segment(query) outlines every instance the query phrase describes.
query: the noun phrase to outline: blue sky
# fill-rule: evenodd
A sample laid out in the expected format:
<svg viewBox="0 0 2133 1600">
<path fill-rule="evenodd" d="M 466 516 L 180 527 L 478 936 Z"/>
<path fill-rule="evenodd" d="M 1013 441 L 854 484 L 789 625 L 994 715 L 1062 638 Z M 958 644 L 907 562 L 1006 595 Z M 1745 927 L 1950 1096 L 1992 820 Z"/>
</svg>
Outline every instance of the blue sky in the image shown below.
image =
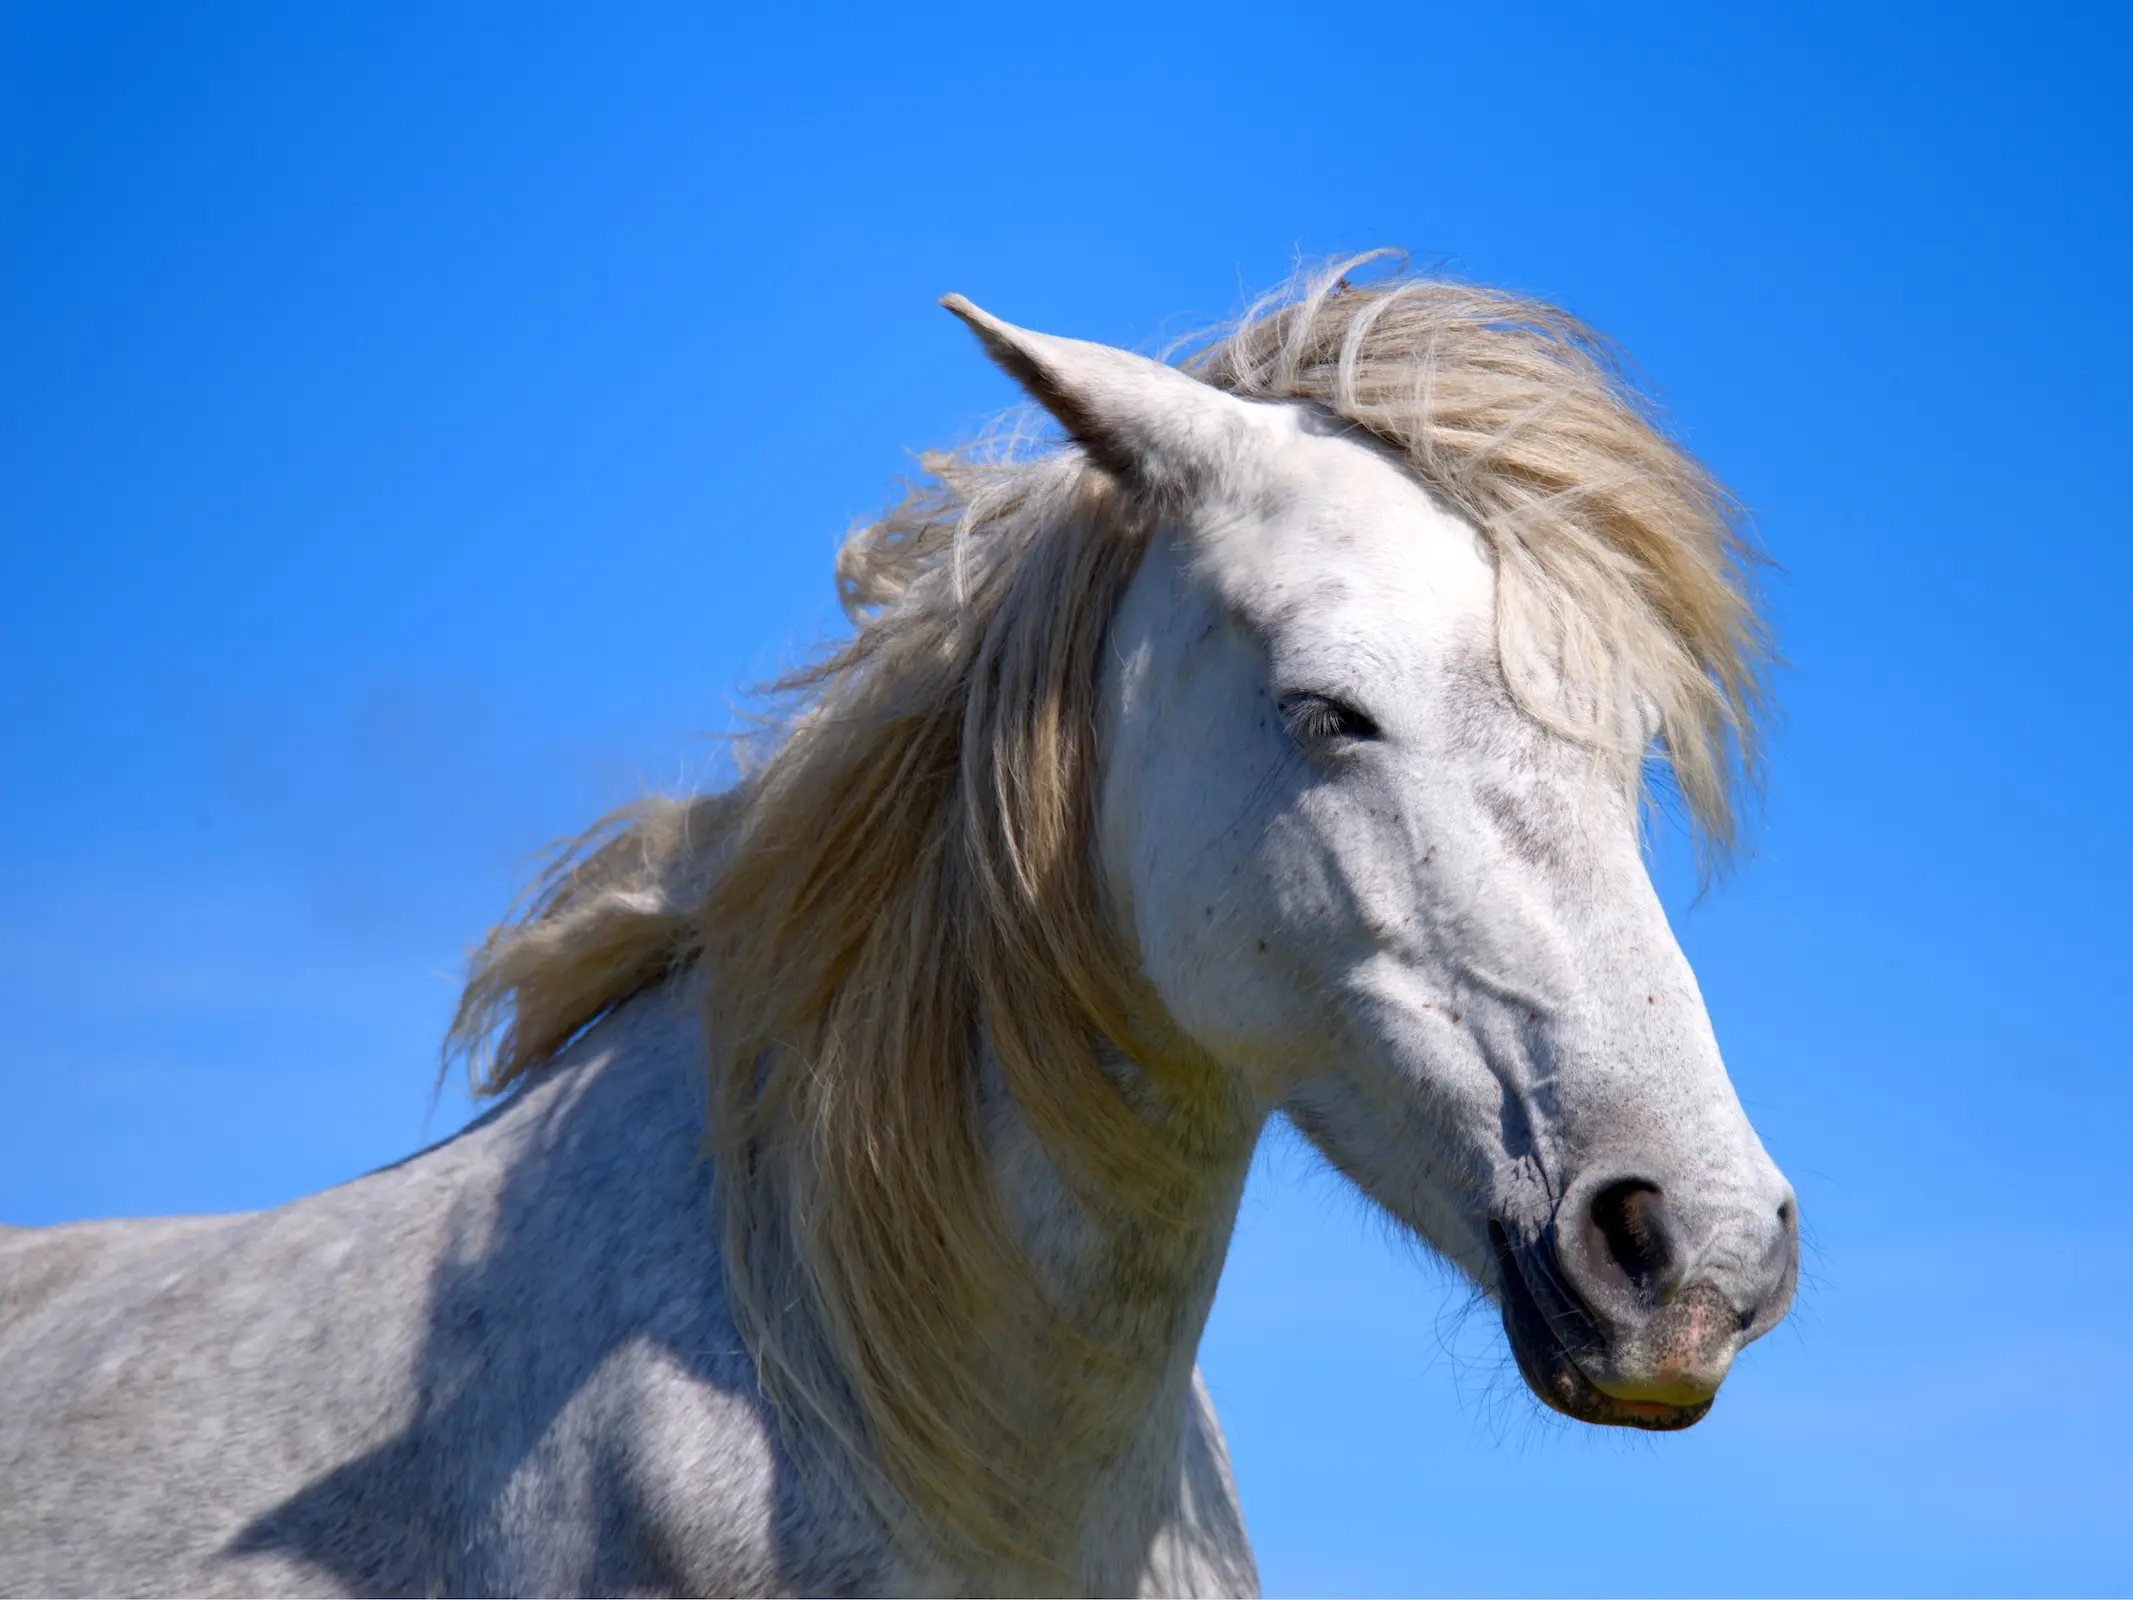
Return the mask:
<svg viewBox="0 0 2133 1600">
<path fill-rule="evenodd" d="M 934 300 L 953 288 L 1024 324 L 1144 346 L 1233 309 L 1307 254 L 1397 242 L 1464 275 L 1559 299 L 1624 342 L 1686 435 L 1751 506 L 1772 556 L 1786 711 L 1753 858 L 1699 901 L 1678 838 L 1660 840 L 1660 871 L 1745 1103 L 1801 1193 L 1810 1257 L 1798 1315 L 1746 1356 L 1710 1420 L 1679 1438 L 1604 1436 L 1546 1418 L 1516 1387 L 1492 1324 L 1292 1144 L 1276 1140 L 1256 1177 L 1205 1351 L 1270 1589 L 1400 1593 L 2124 1592 L 2133 1587 L 2133 1218 L 2129 1218 L 2128 533 L 2128 26 L 2106 6 L 929 7 L 120 6 L 0 5 L 0 1009 L 0 1219 L 267 1206 L 397 1157 L 466 1115 L 429 1094 L 458 964 L 546 843 L 641 790 L 715 781 L 739 692 L 831 627 L 830 552 L 922 447 L 962 436 L 1012 396 Z"/>
</svg>

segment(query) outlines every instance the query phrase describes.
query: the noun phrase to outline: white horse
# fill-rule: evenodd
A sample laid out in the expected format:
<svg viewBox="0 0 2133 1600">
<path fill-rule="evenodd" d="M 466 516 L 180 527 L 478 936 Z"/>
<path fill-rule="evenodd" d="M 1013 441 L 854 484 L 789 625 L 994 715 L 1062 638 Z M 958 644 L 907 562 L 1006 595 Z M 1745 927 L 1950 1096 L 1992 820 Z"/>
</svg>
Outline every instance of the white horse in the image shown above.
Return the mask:
<svg viewBox="0 0 2133 1600">
<path fill-rule="evenodd" d="M 499 1103 L 465 1132 L 397 1165 L 265 1214 L 11 1230 L 0 1241 L 0 1588 L 12 1593 L 1250 1591 L 1255 1573 L 1222 1440 L 1194 1361 L 1256 1140 L 1283 1113 L 1365 1192 L 1497 1300 L 1519 1368 L 1545 1403 L 1587 1422 L 1672 1430 L 1702 1417 L 1737 1351 L 1785 1313 L 1796 1273 L 1794 1198 L 1745 1120 L 1641 857 L 1640 785 L 1659 762 L 1720 851 L 1760 705 L 1762 634 L 1722 492 L 1657 430 L 1592 335 L 1552 308 L 1395 272 L 1357 285 L 1333 269 L 1264 304 L 1181 367 L 1007 326 L 956 297 L 945 302 L 1068 435 L 1063 448 L 934 458 L 933 481 L 842 551 L 850 640 L 786 685 L 799 703 L 780 740 L 732 791 L 637 809 L 579 848 L 479 955 L 454 1037 Z"/>
</svg>

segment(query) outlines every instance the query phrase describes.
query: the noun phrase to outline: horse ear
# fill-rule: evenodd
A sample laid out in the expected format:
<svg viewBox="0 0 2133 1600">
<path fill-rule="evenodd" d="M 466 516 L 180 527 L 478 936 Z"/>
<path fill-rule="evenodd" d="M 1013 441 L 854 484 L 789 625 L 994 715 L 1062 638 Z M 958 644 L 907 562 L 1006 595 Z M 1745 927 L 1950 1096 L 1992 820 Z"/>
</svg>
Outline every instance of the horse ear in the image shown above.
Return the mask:
<svg viewBox="0 0 2133 1600">
<path fill-rule="evenodd" d="M 1162 363 L 1110 346 L 1036 333 L 992 317 L 959 294 L 949 294 L 939 302 L 973 330 L 989 357 L 1050 413 L 1099 466 L 1143 489 L 1190 490 L 1235 447 L 1250 414 L 1247 404 Z"/>
</svg>

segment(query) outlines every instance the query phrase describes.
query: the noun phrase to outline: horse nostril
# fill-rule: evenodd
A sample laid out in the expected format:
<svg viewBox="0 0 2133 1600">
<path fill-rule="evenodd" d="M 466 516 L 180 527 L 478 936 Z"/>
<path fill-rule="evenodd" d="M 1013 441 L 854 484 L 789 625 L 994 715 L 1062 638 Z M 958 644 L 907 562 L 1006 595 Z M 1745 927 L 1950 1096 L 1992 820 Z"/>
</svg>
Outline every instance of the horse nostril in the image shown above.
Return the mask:
<svg viewBox="0 0 2133 1600">
<path fill-rule="evenodd" d="M 1596 1194 L 1589 1206 L 1590 1227 L 1598 1234 L 1607 1258 L 1640 1293 L 1650 1293 L 1662 1282 L 1675 1263 L 1661 1189 L 1650 1181 L 1632 1178 L 1611 1183 Z"/>
</svg>

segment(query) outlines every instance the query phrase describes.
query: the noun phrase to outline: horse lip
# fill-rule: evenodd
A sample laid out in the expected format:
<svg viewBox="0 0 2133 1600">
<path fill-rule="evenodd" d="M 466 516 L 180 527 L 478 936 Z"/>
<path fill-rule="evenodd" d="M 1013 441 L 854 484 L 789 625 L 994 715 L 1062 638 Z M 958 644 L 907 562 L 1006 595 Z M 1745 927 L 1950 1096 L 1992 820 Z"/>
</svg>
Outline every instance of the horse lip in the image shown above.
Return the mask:
<svg viewBox="0 0 2133 1600">
<path fill-rule="evenodd" d="M 1584 1315 L 1569 1304 L 1557 1304 L 1551 1317 L 1501 1222 L 1491 1219 L 1488 1232 L 1497 1258 L 1502 1315 L 1509 1343 L 1522 1376 L 1538 1398 L 1563 1415 L 1594 1425 L 1628 1427 L 1651 1431 L 1677 1431 L 1692 1426 L 1709 1412 L 1714 1396 L 1683 1404 L 1656 1399 L 1619 1397 L 1604 1389 L 1586 1374 L 1557 1330 L 1556 1321 L 1572 1319 L 1585 1326 Z"/>
</svg>

